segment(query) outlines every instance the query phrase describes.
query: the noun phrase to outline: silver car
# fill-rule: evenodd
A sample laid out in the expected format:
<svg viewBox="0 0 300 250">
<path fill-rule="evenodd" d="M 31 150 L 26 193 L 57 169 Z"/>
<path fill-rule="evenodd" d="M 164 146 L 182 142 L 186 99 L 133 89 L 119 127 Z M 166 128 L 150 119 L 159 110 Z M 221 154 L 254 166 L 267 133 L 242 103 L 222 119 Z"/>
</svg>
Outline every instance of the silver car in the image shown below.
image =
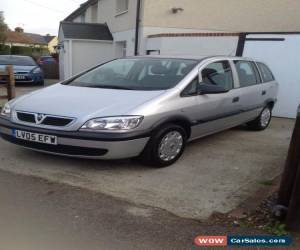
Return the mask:
<svg viewBox="0 0 300 250">
<path fill-rule="evenodd" d="M 278 85 L 270 69 L 263 63 L 246 58 L 217 56 L 204 58 L 140 57 L 131 57 L 114 60 L 98 66 L 62 82 L 17 98 L 7 103 L 2 109 L 0 119 L 0 133 L 5 140 L 24 147 L 43 152 L 74 157 L 105 159 L 114 159 L 138 157 L 143 163 L 159 167 L 167 166 L 175 162 L 183 153 L 186 143 L 201 137 L 246 123 L 253 130 L 263 130 L 269 126 L 278 90 Z"/>
</svg>

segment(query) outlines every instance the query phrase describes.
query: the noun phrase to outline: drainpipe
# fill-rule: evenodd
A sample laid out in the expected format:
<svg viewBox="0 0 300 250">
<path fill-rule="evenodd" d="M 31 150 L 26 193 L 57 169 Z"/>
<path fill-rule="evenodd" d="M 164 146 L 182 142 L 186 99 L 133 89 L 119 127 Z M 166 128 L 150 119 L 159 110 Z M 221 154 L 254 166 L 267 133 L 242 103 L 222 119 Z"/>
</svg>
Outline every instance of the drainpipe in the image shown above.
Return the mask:
<svg viewBox="0 0 300 250">
<path fill-rule="evenodd" d="M 136 21 L 135 38 L 135 50 L 134 55 L 138 55 L 139 53 L 139 36 L 140 20 L 140 12 L 141 4 L 141 0 L 137 0 L 137 6 L 136 17 Z"/>
</svg>

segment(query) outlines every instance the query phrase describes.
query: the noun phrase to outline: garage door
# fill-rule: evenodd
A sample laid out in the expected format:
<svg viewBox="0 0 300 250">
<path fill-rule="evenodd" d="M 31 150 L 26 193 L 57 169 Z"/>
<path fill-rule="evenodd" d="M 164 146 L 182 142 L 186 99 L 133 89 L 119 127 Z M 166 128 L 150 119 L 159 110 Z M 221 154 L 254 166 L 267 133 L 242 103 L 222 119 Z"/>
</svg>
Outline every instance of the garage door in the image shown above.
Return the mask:
<svg viewBox="0 0 300 250">
<path fill-rule="evenodd" d="M 273 35 L 254 34 L 250 35 L 247 35 L 244 50 L 243 56 L 250 57 L 266 62 L 274 73 L 275 77 L 279 83 L 279 87 L 278 102 L 274 110 L 274 115 L 280 117 L 295 118 L 297 113 L 297 108 L 300 102 L 300 35 L 292 34 L 294 35 Z"/>
</svg>

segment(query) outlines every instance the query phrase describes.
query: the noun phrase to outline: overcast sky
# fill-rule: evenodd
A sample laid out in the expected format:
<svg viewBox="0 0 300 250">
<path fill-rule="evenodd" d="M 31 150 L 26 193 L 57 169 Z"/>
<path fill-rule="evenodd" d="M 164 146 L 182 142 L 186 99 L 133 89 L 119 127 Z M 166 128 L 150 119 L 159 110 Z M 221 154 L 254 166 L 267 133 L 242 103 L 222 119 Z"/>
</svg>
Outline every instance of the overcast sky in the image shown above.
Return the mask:
<svg viewBox="0 0 300 250">
<path fill-rule="evenodd" d="M 19 26 L 23 28 L 27 32 L 38 33 L 44 35 L 48 33 L 52 35 L 57 35 L 58 31 L 59 23 L 62 20 L 78 7 L 82 3 L 86 0 L 0 0 L 0 11 L 4 11 L 5 22 L 8 24 L 10 29 L 14 30 L 15 27 Z"/>
</svg>

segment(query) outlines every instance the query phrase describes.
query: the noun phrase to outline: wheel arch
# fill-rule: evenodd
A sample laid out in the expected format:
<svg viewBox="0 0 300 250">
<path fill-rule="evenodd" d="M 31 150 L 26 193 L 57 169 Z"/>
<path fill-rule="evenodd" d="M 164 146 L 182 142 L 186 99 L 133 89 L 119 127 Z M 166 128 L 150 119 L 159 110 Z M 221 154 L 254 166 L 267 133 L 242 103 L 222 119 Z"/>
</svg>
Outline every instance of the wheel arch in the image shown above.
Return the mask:
<svg viewBox="0 0 300 250">
<path fill-rule="evenodd" d="M 276 101 L 275 99 L 269 98 L 271 99 L 267 99 L 265 102 L 265 106 L 270 106 L 272 110 L 274 108 Z"/>
<path fill-rule="evenodd" d="M 187 139 L 190 137 L 191 133 L 191 124 L 192 124 L 190 120 L 186 117 L 182 116 L 173 116 L 166 118 L 162 119 L 158 122 L 153 125 L 152 128 L 152 133 L 153 133 L 163 126 L 167 124 L 168 124 L 172 123 L 180 126 L 185 130 L 187 135 Z"/>
</svg>

